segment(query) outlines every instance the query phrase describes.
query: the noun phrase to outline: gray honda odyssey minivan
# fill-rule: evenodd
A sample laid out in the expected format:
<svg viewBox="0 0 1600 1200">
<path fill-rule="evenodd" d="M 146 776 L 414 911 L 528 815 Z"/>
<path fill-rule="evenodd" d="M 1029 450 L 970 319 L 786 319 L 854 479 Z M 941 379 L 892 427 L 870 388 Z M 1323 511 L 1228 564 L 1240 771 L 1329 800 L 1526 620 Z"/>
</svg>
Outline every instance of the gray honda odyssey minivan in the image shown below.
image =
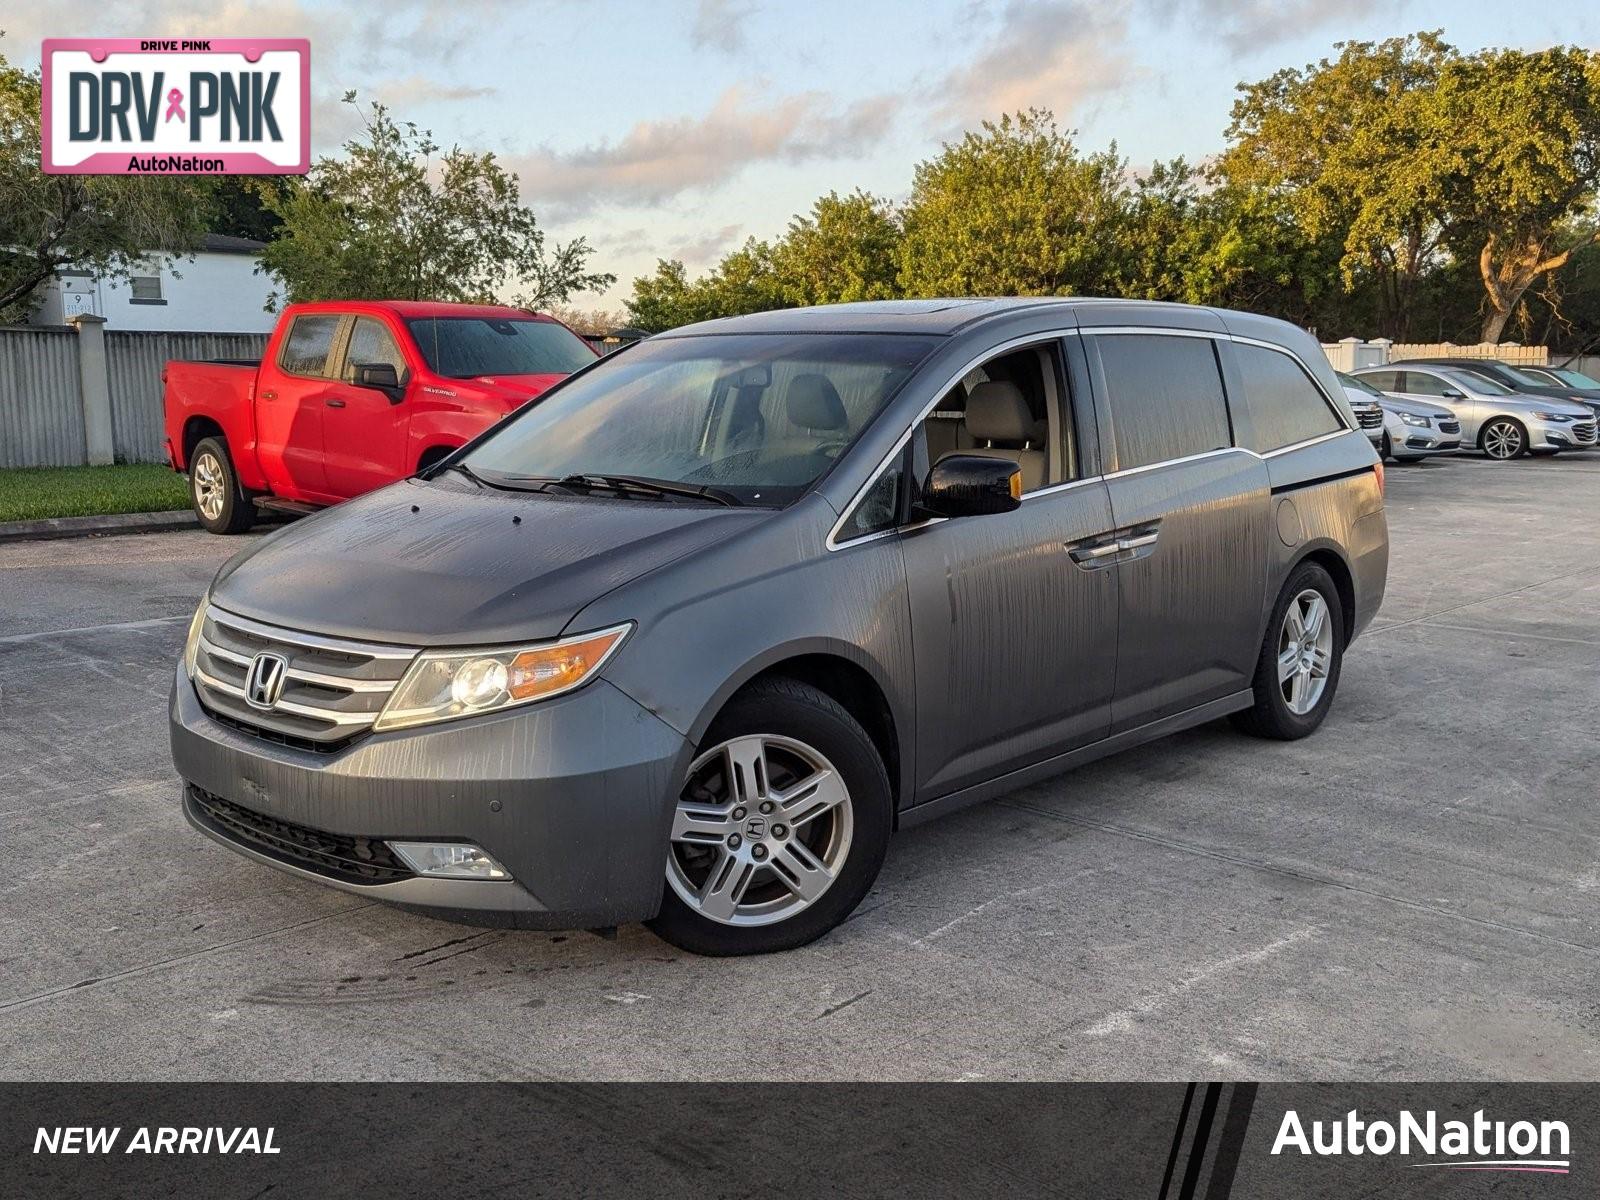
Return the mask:
<svg viewBox="0 0 1600 1200">
<path fill-rule="evenodd" d="M 452 918 L 527 927 L 599 927 L 643 919 L 676 945 L 713 955 L 772 951 L 807 943 L 845 919 L 872 886 L 894 830 L 1224 714 L 1248 734 L 1287 739 L 1311 734 L 1334 702 L 1344 652 L 1382 602 L 1388 555 L 1382 471 L 1315 340 L 1283 322 L 1245 314 L 1137 301 L 1009 299 L 867 303 L 767 313 L 679 328 L 597 361 L 429 471 L 280 530 L 222 568 L 194 618 L 171 698 L 171 741 L 189 821 L 240 854 L 312 880 Z"/>
</svg>

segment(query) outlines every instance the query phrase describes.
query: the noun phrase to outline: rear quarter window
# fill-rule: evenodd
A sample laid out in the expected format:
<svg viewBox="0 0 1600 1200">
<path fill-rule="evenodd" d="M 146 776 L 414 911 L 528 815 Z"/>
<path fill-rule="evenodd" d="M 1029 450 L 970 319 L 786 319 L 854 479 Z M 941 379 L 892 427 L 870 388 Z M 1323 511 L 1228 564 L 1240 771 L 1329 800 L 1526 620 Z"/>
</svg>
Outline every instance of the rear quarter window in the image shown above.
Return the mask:
<svg viewBox="0 0 1600 1200">
<path fill-rule="evenodd" d="M 1288 354 L 1244 343 L 1234 343 L 1234 353 L 1252 423 L 1251 448 L 1263 454 L 1345 429 L 1345 424 L 1303 367 Z"/>
<path fill-rule="evenodd" d="M 1111 415 L 1118 470 L 1126 470 L 1233 446 L 1222 380 L 1211 338 L 1150 334 L 1108 334 L 1095 337 Z"/>
<path fill-rule="evenodd" d="M 310 315 L 295 317 L 280 355 L 279 364 L 284 371 L 297 375 L 324 376 L 328 374 L 329 359 L 341 317 L 334 315 Z"/>
</svg>

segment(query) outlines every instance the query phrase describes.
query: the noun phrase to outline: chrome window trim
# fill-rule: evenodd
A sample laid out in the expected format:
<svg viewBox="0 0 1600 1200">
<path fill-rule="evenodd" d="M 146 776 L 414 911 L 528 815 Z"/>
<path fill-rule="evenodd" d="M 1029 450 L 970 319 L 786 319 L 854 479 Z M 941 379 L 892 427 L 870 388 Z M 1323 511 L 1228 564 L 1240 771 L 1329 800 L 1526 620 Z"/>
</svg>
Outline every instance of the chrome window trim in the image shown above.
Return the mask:
<svg viewBox="0 0 1600 1200">
<path fill-rule="evenodd" d="M 951 387 L 988 359 L 1032 344 L 1072 336 L 1135 334 L 1198 338 L 1227 341 L 1260 347 L 1283 354 L 1296 363 L 1331 409 L 1342 428 L 1262 453 L 1243 446 L 1233 446 L 1066 482 L 1023 495 L 1023 503 L 1034 497 L 1050 495 L 1079 485 L 1116 478 L 1231 453 L 1242 453 L 1263 461 L 1356 432 L 1365 438 L 1358 427 L 1352 427 L 1304 359 L 1293 349 L 1246 335 L 1172 327 L 1122 325 L 1083 327 L 1042 331 L 1001 342 L 976 356 L 938 388 L 935 395 L 913 419 L 843 509 L 825 538 L 825 550 L 833 552 L 947 520 L 936 518 L 878 531 L 842 542 L 837 540 L 840 530 L 870 488 L 905 447 L 917 427 L 934 411 Z"/>
</svg>

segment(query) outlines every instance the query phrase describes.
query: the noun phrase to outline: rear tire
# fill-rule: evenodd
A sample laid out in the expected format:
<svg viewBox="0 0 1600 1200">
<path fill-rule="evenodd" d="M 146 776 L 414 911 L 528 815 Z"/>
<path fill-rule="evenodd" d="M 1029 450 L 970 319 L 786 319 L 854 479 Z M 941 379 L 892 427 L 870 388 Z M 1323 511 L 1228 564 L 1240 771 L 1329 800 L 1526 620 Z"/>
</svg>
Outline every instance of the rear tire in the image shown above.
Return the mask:
<svg viewBox="0 0 1600 1200">
<path fill-rule="evenodd" d="M 202 526 L 214 534 L 237 534 L 249 530 L 255 522 L 255 506 L 240 484 L 224 439 L 209 436 L 198 443 L 190 456 L 188 473 L 191 503 Z"/>
<path fill-rule="evenodd" d="M 892 794 L 883 762 L 870 737 L 845 709 L 825 693 L 793 679 L 775 678 L 758 682 L 736 696 L 713 722 L 695 757 L 676 808 L 661 912 L 647 924 L 663 939 L 693 953 L 717 956 L 760 954 L 797 948 L 822 936 L 847 918 L 869 891 L 882 866 L 892 826 Z"/>
<path fill-rule="evenodd" d="M 1307 561 L 1296 568 L 1284 585 L 1267 625 L 1252 685 L 1254 705 L 1230 718 L 1238 729 L 1253 736 L 1282 740 L 1297 740 L 1318 729 L 1330 709 L 1340 677 L 1344 647 L 1344 613 L 1339 592 L 1325 568 Z"/>
</svg>

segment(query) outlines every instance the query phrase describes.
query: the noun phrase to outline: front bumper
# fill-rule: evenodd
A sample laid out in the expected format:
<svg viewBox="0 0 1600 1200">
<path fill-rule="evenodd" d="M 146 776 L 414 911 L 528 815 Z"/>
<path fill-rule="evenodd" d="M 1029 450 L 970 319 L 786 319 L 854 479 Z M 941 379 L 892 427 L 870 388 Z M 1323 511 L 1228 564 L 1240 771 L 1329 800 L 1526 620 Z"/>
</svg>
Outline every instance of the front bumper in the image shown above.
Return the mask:
<svg viewBox="0 0 1600 1200">
<path fill-rule="evenodd" d="M 180 666 L 172 691 L 170 735 L 174 762 L 186 785 L 184 807 L 192 825 L 250 859 L 350 892 L 465 921 L 529 928 L 587 928 L 650 918 L 659 908 L 675 795 L 690 753 L 683 737 L 602 679 L 557 699 L 496 715 L 368 736 L 340 751 L 324 754 L 276 744 L 211 719 Z M 288 840 L 270 844 L 240 836 L 191 790 L 199 789 L 256 817 L 345 840 L 472 841 L 508 869 L 511 881 L 448 879 L 410 874 L 357 882 L 320 855 L 299 853 Z"/>
<path fill-rule="evenodd" d="M 1593 449 L 1596 444 L 1596 423 L 1592 420 L 1566 423 L 1544 422 L 1531 419 L 1528 425 L 1529 430 L 1530 448 L 1538 450 L 1560 450 Z"/>
</svg>

